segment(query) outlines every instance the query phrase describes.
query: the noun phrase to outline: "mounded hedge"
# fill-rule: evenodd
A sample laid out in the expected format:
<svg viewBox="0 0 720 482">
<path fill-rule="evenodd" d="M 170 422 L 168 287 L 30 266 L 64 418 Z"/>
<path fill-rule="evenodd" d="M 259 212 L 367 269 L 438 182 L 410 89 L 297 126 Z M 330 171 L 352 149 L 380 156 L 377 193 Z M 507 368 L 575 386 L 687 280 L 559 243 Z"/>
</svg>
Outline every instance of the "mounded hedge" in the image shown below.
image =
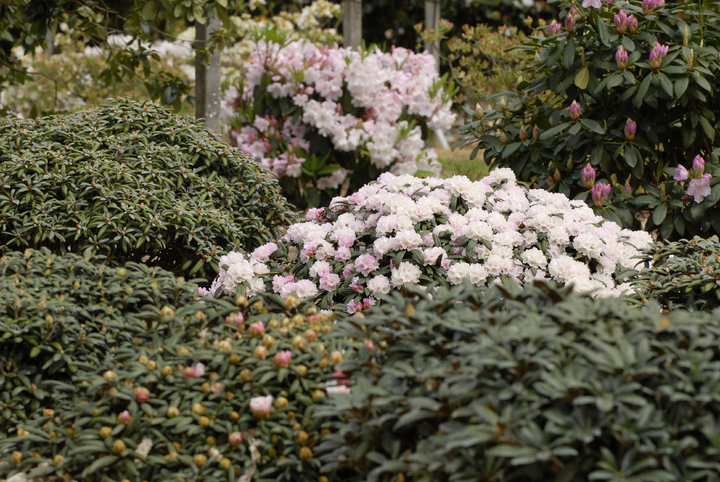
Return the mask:
<svg viewBox="0 0 720 482">
<path fill-rule="evenodd" d="M 654 301 L 641 310 L 619 299 L 598 299 L 539 281 L 522 289 L 510 284 L 481 291 L 467 284 L 438 290 L 431 300 L 421 288 L 408 288 L 409 296 L 394 292 L 386 302 L 360 316 L 346 319 L 337 334 L 371 341 L 381 349 L 345 362 L 339 367 L 353 379 L 349 394 L 339 395 L 332 404 L 323 407 L 320 415 L 344 418 L 319 448 L 327 470 L 352 469 L 356 472 L 342 481 L 512 481 L 630 480 L 641 481 L 717 480 L 720 466 L 720 396 L 717 389 L 720 352 L 720 312 L 696 313 L 676 309 L 666 316 Z"/>
<path fill-rule="evenodd" d="M 250 250 L 279 236 L 278 228 L 296 219 L 274 179 L 254 161 L 223 142 L 218 134 L 210 133 L 192 117 L 177 116 L 156 104 L 120 99 L 110 106 L 79 113 L 26 120 L 9 117 L 0 120 L 0 246 L 2 250 L 47 247 L 55 253 L 93 251 L 106 255 L 110 264 L 145 260 L 181 275 L 211 276 L 216 268 L 215 258 L 229 250 Z"/>
<path fill-rule="evenodd" d="M 237 481 L 244 475 L 256 480 L 318 481 L 320 464 L 314 452 L 321 434 L 327 433 L 322 420 L 313 415 L 316 408 L 345 385 L 333 375 L 339 362 L 365 347 L 355 342 L 329 337 L 335 326 L 332 314 L 322 313 L 292 297 L 284 301 L 274 295 L 248 300 L 242 297 L 233 300 L 193 299 L 198 287 L 163 270 L 131 263 L 119 268 L 103 265 L 103 259 L 72 254 L 54 255 L 47 251 L 8 252 L 0 263 L 0 302 L 7 314 L 0 322 L 0 479 L 26 472 L 29 478 L 54 476 L 71 480 L 163 480 Z"/>
</svg>

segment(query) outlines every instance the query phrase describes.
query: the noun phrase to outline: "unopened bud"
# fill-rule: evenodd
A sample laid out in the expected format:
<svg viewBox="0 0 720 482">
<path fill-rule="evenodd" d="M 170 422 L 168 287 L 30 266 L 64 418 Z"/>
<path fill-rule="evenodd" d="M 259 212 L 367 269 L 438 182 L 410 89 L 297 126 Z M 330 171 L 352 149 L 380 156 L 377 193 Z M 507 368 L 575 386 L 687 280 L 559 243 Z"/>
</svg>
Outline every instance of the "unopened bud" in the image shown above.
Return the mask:
<svg viewBox="0 0 720 482">
<path fill-rule="evenodd" d="M 519 137 L 522 142 L 524 142 L 526 141 L 528 137 L 527 132 L 524 127 L 521 127 L 519 131 Z"/>
<path fill-rule="evenodd" d="M 479 103 L 477 105 L 476 103 L 475 117 L 477 120 L 481 120 L 483 118 L 484 114 L 484 112 L 482 108 Z"/>
</svg>

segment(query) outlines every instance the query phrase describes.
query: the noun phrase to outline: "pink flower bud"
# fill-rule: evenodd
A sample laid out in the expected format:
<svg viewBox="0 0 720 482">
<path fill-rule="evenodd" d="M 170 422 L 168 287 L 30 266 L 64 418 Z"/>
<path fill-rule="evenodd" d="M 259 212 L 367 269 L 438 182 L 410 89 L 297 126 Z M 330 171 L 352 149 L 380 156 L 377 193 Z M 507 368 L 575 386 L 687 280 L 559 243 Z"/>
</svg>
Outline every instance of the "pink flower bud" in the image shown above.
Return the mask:
<svg viewBox="0 0 720 482">
<path fill-rule="evenodd" d="M 554 36 L 559 34 L 561 30 L 561 24 L 555 20 L 553 20 L 548 27 L 548 33 L 550 36 Z"/>
<path fill-rule="evenodd" d="M 627 23 L 627 29 L 628 33 L 632 35 L 636 33 L 638 28 L 638 21 L 636 17 L 634 15 L 630 15 L 627 20 L 626 25 Z"/>
<path fill-rule="evenodd" d="M 642 4 L 643 14 L 648 15 L 652 14 L 655 8 L 665 5 L 665 0 L 643 0 Z"/>
<path fill-rule="evenodd" d="M 524 142 L 526 141 L 528 137 L 527 132 L 524 127 L 521 127 L 519 131 L 519 137 L 522 142 Z"/>
<path fill-rule="evenodd" d="M 573 101 L 569 109 L 570 116 L 573 121 L 577 121 L 581 116 L 582 112 L 582 109 L 580 105 L 577 101 Z"/>
<path fill-rule="evenodd" d="M 581 173 L 581 176 L 583 184 L 587 189 L 592 189 L 595 183 L 596 174 L 596 170 L 592 167 L 590 163 L 588 163 Z"/>
<path fill-rule="evenodd" d="M 549 189 L 551 189 L 555 184 L 555 182 L 553 178 L 547 175 L 545 179 Z"/>
<path fill-rule="evenodd" d="M 268 396 L 254 397 L 250 400 L 250 409 L 252 413 L 256 418 L 261 419 L 265 419 L 271 414 L 273 397 L 269 395 Z"/>
<path fill-rule="evenodd" d="M 626 184 L 624 187 L 626 193 L 631 194 L 632 194 L 632 190 L 633 190 L 631 185 L 630 184 Z"/>
<path fill-rule="evenodd" d="M 291 362 L 292 358 L 292 353 L 286 349 L 285 351 L 281 351 L 276 354 L 273 359 L 276 368 L 285 368 L 289 366 Z"/>
<path fill-rule="evenodd" d="M 364 346 L 369 350 L 367 351 L 373 352 L 375 349 L 375 345 L 373 341 L 371 340 L 367 340 L 364 342 Z"/>
<path fill-rule="evenodd" d="M 627 66 L 629 58 L 628 52 L 621 46 L 619 46 L 615 56 L 617 65 L 620 70 L 625 70 Z"/>
<path fill-rule="evenodd" d="M 475 117 L 477 120 L 481 120 L 484 116 L 484 112 L 482 108 L 478 103 L 476 109 L 475 113 Z"/>
<path fill-rule="evenodd" d="M 604 183 L 599 183 L 594 186 L 593 187 L 591 192 L 594 202 L 597 207 L 602 207 L 604 203 L 605 197 L 610 194 L 612 188 L 610 184 Z"/>
<path fill-rule="evenodd" d="M 236 312 L 226 316 L 225 321 L 228 324 L 233 324 L 233 322 L 236 326 L 240 326 L 244 321 L 244 317 L 242 313 L 240 312 Z"/>
<path fill-rule="evenodd" d="M 566 18 L 565 22 L 565 26 L 568 33 L 571 34 L 574 32 L 575 26 L 575 20 L 572 15 L 568 15 Z"/>
<path fill-rule="evenodd" d="M 637 129 L 637 125 L 636 122 L 635 122 L 630 119 L 628 119 L 625 126 L 624 131 L 626 141 L 630 142 L 634 140 L 635 134 Z"/>
<path fill-rule="evenodd" d="M 665 56 L 668 54 L 669 48 L 668 46 L 663 45 L 656 41 L 650 53 L 649 62 L 651 68 L 655 70 L 659 69 Z"/>
<path fill-rule="evenodd" d="M 134 395 L 137 401 L 141 403 L 143 403 L 147 401 L 150 397 L 150 392 L 147 388 L 141 387 L 137 387 L 134 391 Z"/>
<path fill-rule="evenodd" d="M 693 169 L 694 173 L 693 177 L 698 178 L 702 177 L 704 173 L 705 161 L 700 155 L 698 155 L 694 158 L 693 163 Z"/>
<path fill-rule="evenodd" d="M 125 425 L 129 425 L 132 419 L 132 418 L 128 410 L 124 410 L 118 417 L 118 422 Z"/>
<path fill-rule="evenodd" d="M 621 9 L 618 14 L 614 15 L 614 22 L 617 28 L 617 32 L 621 35 L 625 34 L 627 27 L 627 21 L 628 17 L 625 11 Z"/>
<path fill-rule="evenodd" d="M 539 140 L 540 134 L 540 130 L 538 126 L 537 125 L 533 128 L 532 135 L 532 136 L 535 141 Z"/>
<path fill-rule="evenodd" d="M 252 323 L 248 329 L 248 333 L 252 336 L 262 336 L 265 332 L 265 327 L 263 322 L 262 321 L 259 321 Z"/>
<path fill-rule="evenodd" d="M 204 376 L 205 372 L 205 367 L 203 363 L 198 363 L 194 366 L 186 367 L 183 372 L 184 378 L 199 378 Z"/>
<path fill-rule="evenodd" d="M 243 439 L 241 433 L 239 432 L 232 432 L 228 437 L 228 443 L 233 447 L 235 447 L 241 444 Z"/>
</svg>

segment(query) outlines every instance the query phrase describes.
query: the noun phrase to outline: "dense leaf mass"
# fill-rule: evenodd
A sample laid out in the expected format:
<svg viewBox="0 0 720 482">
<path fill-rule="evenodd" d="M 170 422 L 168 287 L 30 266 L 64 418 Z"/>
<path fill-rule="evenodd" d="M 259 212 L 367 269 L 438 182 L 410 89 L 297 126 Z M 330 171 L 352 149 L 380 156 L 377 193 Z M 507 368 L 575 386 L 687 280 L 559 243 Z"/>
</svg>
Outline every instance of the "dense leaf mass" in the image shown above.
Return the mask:
<svg viewBox="0 0 720 482">
<path fill-rule="evenodd" d="M 358 342 L 331 337 L 334 326 L 332 313 L 319 313 L 315 307 L 269 295 L 257 299 L 195 300 L 197 286 L 160 269 L 129 263 L 119 268 L 102 265 L 102 259 L 71 254 L 53 255 L 46 249 L 7 253 L 0 262 L 0 304 L 8 315 L 0 319 L 0 480 L 24 472 L 30 479 L 52 476 L 62 480 L 106 481 L 137 480 L 157 481 L 198 480 L 206 481 L 265 480 L 317 482 L 321 463 L 313 453 L 323 433 L 323 421 L 311 414 L 335 391 L 346 387 L 332 378 L 338 362 L 365 348 Z M 257 405 L 266 400 L 266 412 L 257 414 Z"/>
<path fill-rule="evenodd" d="M 93 251 L 106 255 L 110 264 L 145 260 L 179 274 L 209 275 L 216 266 L 215 258 L 228 250 L 249 250 L 277 237 L 279 228 L 295 218 L 275 181 L 251 159 L 221 141 L 219 136 L 206 130 L 191 117 L 176 116 L 155 104 L 122 99 L 107 107 L 68 115 L 43 117 L 35 120 L 0 119 L 0 246 L 3 250 L 45 246 L 55 253 Z"/>
<path fill-rule="evenodd" d="M 720 330 L 716 322 L 720 313 L 691 313 L 678 309 L 665 316 L 654 302 L 639 310 L 616 298 L 598 299 L 539 281 L 522 289 L 510 284 L 489 289 L 483 294 L 468 284 L 428 294 L 421 288 L 412 288 L 406 296 L 396 292 L 388 301 L 365 313 L 365 318 L 347 318 L 337 333 L 368 340 L 383 349 L 369 356 L 348 360 L 339 367 L 354 380 L 349 394 L 322 408 L 322 414 L 346 417 L 338 433 L 331 434 L 321 446 L 326 468 L 355 467 L 356 475 L 343 481 L 468 481 L 472 480 L 505 481 L 635 480 L 640 481 L 717 480 L 720 404 L 717 388 Z"/>
<path fill-rule="evenodd" d="M 628 296 L 629 300 L 639 304 L 651 299 L 658 301 L 665 310 L 683 308 L 695 311 L 712 311 L 720 306 L 720 243 L 717 235 L 707 239 L 696 237 L 690 240 L 681 240 L 677 242 L 659 242 L 651 248 L 643 252 L 642 260 L 645 267 L 638 270 L 627 270 L 619 273 L 618 278 L 627 277 L 633 280 L 634 289 Z"/>
</svg>

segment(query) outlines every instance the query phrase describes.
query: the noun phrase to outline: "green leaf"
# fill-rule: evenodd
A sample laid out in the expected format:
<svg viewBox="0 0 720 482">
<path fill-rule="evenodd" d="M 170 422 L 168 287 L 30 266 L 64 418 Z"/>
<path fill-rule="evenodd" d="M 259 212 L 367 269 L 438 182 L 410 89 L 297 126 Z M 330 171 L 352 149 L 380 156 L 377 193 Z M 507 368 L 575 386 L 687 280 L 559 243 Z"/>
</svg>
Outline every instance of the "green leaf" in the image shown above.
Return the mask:
<svg viewBox="0 0 720 482">
<path fill-rule="evenodd" d="M 598 33 L 602 42 L 606 46 L 610 46 L 609 38 L 610 34 L 609 30 L 602 17 L 596 17 L 597 21 L 597 27 Z"/>
<path fill-rule="evenodd" d="M 102 469 L 111 465 L 117 461 L 120 457 L 113 455 L 107 455 L 103 457 L 96 460 L 88 467 L 82 472 L 81 478 L 85 478 L 90 475 Z"/>
<path fill-rule="evenodd" d="M 580 123 L 585 127 L 594 132 L 598 134 L 605 135 L 605 130 L 599 123 L 594 120 L 587 118 L 581 118 Z"/>
<path fill-rule="evenodd" d="M 144 20 L 151 20 L 155 18 L 158 12 L 158 8 L 156 2 L 153 0 L 149 0 L 143 7 L 141 15 Z"/>
<path fill-rule="evenodd" d="M 576 47 L 574 39 L 570 38 L 567 43 L 563 52 L 562 60 L 564 68 L 569 70 L 574 61 L 576 51 Z"/>
<path fill-rule="evenodd" d="M 710 84 L 699 72 L 693 70 L 692 74 L 693 78 L 698 85 L 704 89 L 709 92 L 712 92 L 712 88 Z"/>
<path fill-rule="evenodd" d="M 542 141 L 552 138 L 569 126 L 569 123 L 563 123 L 547 130 L 542 133 L 539 138 Z"/>
<path fill-rule="evenodd" d="M 679 99 L 686 91 L 689 84 L 689 77 L 682 77 L 675 81 L 674 88 L 675 97 Z"/>
<path fill-rule="evenodd" d="M 710 140 L 712 142 L 714 141 L 715 137 L 715 130 L 712 125 L 704 116 L 700 116 L 699 119 L 701 125 L 703 130 Z"/>
<path fill-rule="evenodd" d="M 41 350 L 42 349 L 38 346 L 36 346 L 32 348 L 30 352 L 30 358 L 35 358 L 40 354 Z"/>
<path fill-rule="evenodd" d="M 669 78 L 664 74 L 660 72 L 657 74 L 660 82 L 661 86 L 666 93 L 671 97 L 673 96 L 673 86 Z"/>
<path fill-rule="evenodd" d="M 640 106 L 647 92 L 650 85 L 652 79 L 651 75 L 647 75 L 643 80 L 640 85 L 636 94 L 633 102 L 636 106 Z"/>
<path fill-rule="evenodd" d="M 653 213 L 653 221 L 658 227 L 662 224 L 666 217 L 668 209 L 668 205 L 664 203 L 656 207 Z"/>
<path fill-rule="evenodd" d="M 589 71 L 587 65 L 577 72 L 574 80 L 574 84 L 579 88 L 583 90 L 587 88 L 590 78 Z"/>
</svg>

